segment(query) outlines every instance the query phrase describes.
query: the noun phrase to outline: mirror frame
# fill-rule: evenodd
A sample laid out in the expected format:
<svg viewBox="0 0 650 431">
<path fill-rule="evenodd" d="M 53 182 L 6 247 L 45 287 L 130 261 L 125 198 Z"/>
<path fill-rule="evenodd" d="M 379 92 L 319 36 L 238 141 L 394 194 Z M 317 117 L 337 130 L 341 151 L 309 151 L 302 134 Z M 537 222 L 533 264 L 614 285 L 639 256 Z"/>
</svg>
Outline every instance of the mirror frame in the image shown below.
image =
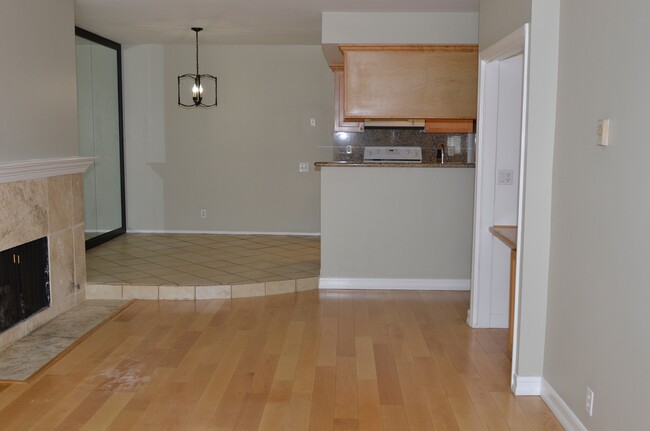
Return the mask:
<svg viewBox="0 0 650 431">
<path fill-rule="evenodd" d="M 79 27 L 75 26 L 75 36 L 77 36 L 106 47 L 116 51 L 117 85 L 118 95 L 119 145 L 120 175 L 121 215 L 121 226 L 113 230 L 94 237 L 85 240 L 86 250 L 90 249 L 106 242 L 126 232 L 125 180 L 124 167 L 123 111 L 122 90 L 122 74 L 121 45 L 117 43 L 86 30 Z"/>
</svg>

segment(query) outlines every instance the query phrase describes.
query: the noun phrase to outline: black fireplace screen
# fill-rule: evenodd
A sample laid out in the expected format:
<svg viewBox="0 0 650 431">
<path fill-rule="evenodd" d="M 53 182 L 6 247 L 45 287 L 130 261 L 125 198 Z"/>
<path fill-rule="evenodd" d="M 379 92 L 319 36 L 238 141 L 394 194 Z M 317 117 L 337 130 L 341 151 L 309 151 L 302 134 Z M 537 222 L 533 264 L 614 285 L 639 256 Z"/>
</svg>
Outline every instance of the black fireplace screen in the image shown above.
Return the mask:
<svg viewBox="0 0 650 431">
<path fill-rule="evenodd" d="M 50 296 L 47 237 L 43 238 L 0 252 L 0 332 L 5 330 L 34 314 L 40 310 L 49 306 L 50 302 Z"/>
</svg>

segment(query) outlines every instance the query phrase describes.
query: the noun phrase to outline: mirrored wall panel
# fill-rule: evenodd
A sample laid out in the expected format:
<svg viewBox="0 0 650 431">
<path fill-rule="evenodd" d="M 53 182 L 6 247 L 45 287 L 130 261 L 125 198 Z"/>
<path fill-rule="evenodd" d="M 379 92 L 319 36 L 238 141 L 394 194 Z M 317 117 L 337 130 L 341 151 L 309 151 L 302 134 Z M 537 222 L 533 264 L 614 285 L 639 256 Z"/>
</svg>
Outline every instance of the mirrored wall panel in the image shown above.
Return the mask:
<svg viewBox="0 0 650 431">
<path fill-rule="evenodd" d="M 87 171 L 84 178 L 84 196 L 86 247 L 91 248 L 125 232 L 124 182 L 122 128 L 121 85 L 121 54 L 120 45 L 76 27 L 76 54 L 78 111 L 80 156 L 96 157 L 94 163 Z"/>
</svg>

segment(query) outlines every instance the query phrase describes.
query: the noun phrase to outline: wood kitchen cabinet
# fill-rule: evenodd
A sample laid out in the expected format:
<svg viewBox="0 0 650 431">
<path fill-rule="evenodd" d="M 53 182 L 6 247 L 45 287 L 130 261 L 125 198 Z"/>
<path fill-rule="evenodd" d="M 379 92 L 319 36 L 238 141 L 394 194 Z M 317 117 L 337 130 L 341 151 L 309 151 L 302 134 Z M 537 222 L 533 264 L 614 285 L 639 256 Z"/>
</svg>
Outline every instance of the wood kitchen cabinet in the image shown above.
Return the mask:
<svg viewBox="0 0 650 431">
<path fill-rule="evenodd" d="M 344 95 L 345 93 L 345 86 L 343 66 L 332 66 L 332 70 L 334 74 L 334 107 L 335 111 L 334 116 L 334 132 L 360 132 L 364 131 L 364 124 L 365 123 L 351 120 L 346 120 L 344 111 L 345 101 Z"/>
<path fill-rule="evenodd" d="M 425 123 L 424 131 L 430 133 L 458 133 L 462 134 L 473 133 L 475 132 L 475 120 L 466 120 L 448 119 L 450 120 L 442 119 L 438 120 L 428 119 Z"/>
<path fill-rule="evenodd" d="M 344 55 L 345 91 L 344 118 L 373 119 L 433 119 L 437 121 L 445 119 L 464 120 L 472 120 L 476 118 L 478 68 L 478 47 L 474 45 L 437 45 L 379 46 L 342 45 L 340 48 Z M 463 126 L 467 128 L 467 121 Z"/>
</svg>

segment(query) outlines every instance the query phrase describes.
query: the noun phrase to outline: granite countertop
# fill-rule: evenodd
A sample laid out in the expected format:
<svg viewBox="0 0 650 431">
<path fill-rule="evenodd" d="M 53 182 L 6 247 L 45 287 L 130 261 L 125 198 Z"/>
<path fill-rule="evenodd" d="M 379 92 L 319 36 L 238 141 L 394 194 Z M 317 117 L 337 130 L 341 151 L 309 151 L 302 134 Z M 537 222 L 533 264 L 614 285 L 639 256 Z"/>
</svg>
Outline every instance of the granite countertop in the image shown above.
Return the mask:
<svg viewBox="0 0 650 431">
<path fill-rule="evenodd" d="M 361 163 L 342 161 L 333 161 L 329 162 L 315 162 L 314 165 L 316 168 L 327 167 L 367 167 L 371 168 L 376 167 L 389 167 L 412 168 L 475 168 L 475 163 L 467 163 L 451 162 L 443 164 L 435 163 L 415 163 L 393 162 L 381 162 Z"/>
</svg>

